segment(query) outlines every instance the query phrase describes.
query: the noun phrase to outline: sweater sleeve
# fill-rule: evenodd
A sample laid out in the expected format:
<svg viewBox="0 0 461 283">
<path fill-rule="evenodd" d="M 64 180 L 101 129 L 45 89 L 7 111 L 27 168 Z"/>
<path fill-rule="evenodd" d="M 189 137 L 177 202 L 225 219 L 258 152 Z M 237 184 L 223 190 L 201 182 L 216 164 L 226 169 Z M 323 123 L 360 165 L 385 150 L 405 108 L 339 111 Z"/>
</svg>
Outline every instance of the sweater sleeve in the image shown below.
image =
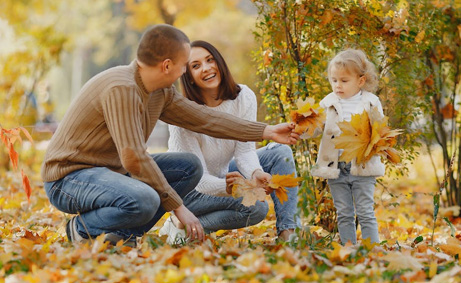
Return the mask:
<svg viewBox="0 0 461 283">
<path fill-rule="evenodd" d="M 234 154 L 234 158 L 237 166 L 239 170 L 245 178 L 250 179 L 254 171 L 258 169 L 262 169 L 256 152 L 255 143 L 253 142 L 237 142 Z M 252 121 L 256 121 L 257 109 L 257 103 L 255 94 L 246 86 L 242 86 L 242 90 L 239 96 L 243 96 L 239 100 L 240 105 L 238 105 L 239 109 L 240 118 Z"/>
<path fill-rule="evenodd" d="M 207 164 L 203 155 L 199 140 L 199 134 L 194 133 L 188 130 L 175 126 L 170 125 L 169 128 L 170 136 L 168 141 L 168 145 L 169 151 L 178 152 L 189 152 L 195 154 L 200 160 L 203 167 L 203 175 L 197 186 L 197 191 L 205 194 L 221 196 L 229 196 L 226 191 L 226 182 L 225 178 L 221 178 L 211 175 L 209 172 Z"/>
<path fill-rule="evenodd" d="M 116 146 L 123 167 L 130 173 L 132 177 L 141 181 L 149 185 L 158 192 L 163 206 L 168 211 L 172 210 L 178 207 L 183 203 L 179 196 L 169 184 L 158 166 L 152 158 L 147 152 L 142 127 L 142 114 L 140 109 L 144 109 L 140 98 L 131 87 L 118 87 L 112 89 L 107 95 L 102 98 L 102 109 L 106 124 L 112 138 Z"/>
<path fill-rule="evenodd" d="M 205 134 L 216 138 L 229 139 L 244 141 L 261 141 L 266 124 L 254 121 L 245 120 L 238 118 L 233 115 L 209 109 L 185 98 L 181 94 L 177 93 L 174 87 L 166 90 L 171 98 L 167 103 L 160 117 L 161 120 L 169 124 L 175 125 L 199 133 Z"/>
</svg>

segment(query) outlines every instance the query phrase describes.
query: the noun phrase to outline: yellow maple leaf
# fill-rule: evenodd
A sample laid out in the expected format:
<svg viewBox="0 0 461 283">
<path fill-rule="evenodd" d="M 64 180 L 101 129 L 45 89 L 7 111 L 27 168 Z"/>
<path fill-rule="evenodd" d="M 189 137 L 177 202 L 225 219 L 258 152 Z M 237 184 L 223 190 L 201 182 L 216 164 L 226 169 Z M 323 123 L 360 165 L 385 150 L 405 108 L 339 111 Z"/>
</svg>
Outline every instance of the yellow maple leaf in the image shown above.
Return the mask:
<svg viewBox="0 0 461 283">
<path fill-rule="evenodd" d="M 232 186 L 232 197 L 237 198 L 243 197 L 241 204 L 248 207 L 255 205 L 256 201 L 265 201 L 266 191 L 262 188 L 257 186 L 255 181 L 241 178 L 237 178 L 234 182 Z"/>
<path fill-rule="evenodd" d="M 275 193 L 279 200 L 281 204 L 288 200 L 287 192 L 288 192 L 286 188 L 289 187 L 293 187 L 297 186 L 299 182 L 304 178 L 300 177 L 294 177 L 294 173 L 293 173 L 289 175 L 281 175 L 277 174 L 273 175 L 271 181 L 268 185 L 271 188 L 275 190 Z"/>
<path fill-rule="evenodd" d="M 295 129 L 294 131 L 299 134 L 307 133 L 309 136 L 313 136 L 314 132 L 317 128 L 322 128 L 325 121 L 325 115 L 324 110 L 319 104 L 315 102 L 314 98 L 309 97 L 304 100 L 300 98 L 296 101 L 297 110 L 292 110 L 290 114 L 292 120 L 296 125 Z"/>
<path fill-rule="evenodd" d="M 393 147 L 396 143 L 396 136 L 402 133 L 401 129 L 392 130 L 387 126 L 389 118 L 385 116 L 381 118 L 376 107 L 372 109 L 369 117 L 368 112 L 364 111 L 360 114 L 352 115 L 350 123 L 345 121 L 337 123 L 342 132 L 340 136 L 336 137 L 333 141 L 336 148 L 344 150 L 340 157 L 340 161 L 350 162 L 355 159 L 358 164 L 363 164 L 370 160 L 373 156 L 378 155 L 383 156 L 393 163 L 399 163 L 400 159 L 396 151 Z"/>
</svg>

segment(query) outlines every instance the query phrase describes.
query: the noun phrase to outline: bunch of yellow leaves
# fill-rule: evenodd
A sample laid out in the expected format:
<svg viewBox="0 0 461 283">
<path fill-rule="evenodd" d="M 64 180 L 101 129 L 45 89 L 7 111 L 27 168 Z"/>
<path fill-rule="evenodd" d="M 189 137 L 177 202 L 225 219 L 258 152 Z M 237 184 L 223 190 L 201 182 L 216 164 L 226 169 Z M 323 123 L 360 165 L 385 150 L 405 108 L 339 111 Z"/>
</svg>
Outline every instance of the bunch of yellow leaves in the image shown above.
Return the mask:
<svg viewBox="0 0 461 283">
<path fill-rule="evenodd" d="M 292 120 L 296 125 L 295 129 L 294 131 L 299 134 L 303 134 L 305 133 L 309 136 L 313 136 L 314 132 L 317 128 L 321 129 L 325 121 L 325 115 L 324 110 L 319 104 L 315 102 L 314 98 L 309 97 L 304 100 L 300 98 L 296 101 L 297 110 L 292 110 L 290 114 Z"/>
<path fill-rule="evenodd" d="M 293 173 L 289 175 L 280 175 L 276 174 L 272 176 L 272 179 L 268 186 L 273 189 L 281 204 L 286 201 L 288 200 L 287 191 L 286 187 L 293 187 L 297 186 L 299 182 L 304 178 L 300 177 L 294 177 L 294 173 Z"/>
<path fill-rule="evenodd" d="M 243 197 L 242 204 L 248 207 L 249 206 L 255 205 L 257 200 L 264 201 L 266 196 L 266 190 L 258 186 L 254 180 L 249 180 L 241 178 L 237 178 L 234 182 L 232 186 L 232 196 L 235 198 Z M 277 197 L 282 204 L 288 200 L 287 191 L 287 187 L 294 187 L 298 185 L 298 182 L 302 180 L 302 177 L 295 178 L 294 173 L 290 175 L 273 175 L 271 181 L 268 185 L 268 187 L 274 190 Z"/>
<path fill-rule="evenodd" d="M 337 149 L 345 149 L 339 159 L 342 161 L 349 162 L 356 158 L 357 164 L 363 164 L 370 160 L 372 156 L 379 155 L 386 158 L 393 163 L 400 163 L 400 158 L 393 147 L 396 143 L 396 136 L 402 133 L 401 129 L 391 130 L 388 126 L 388 117 L 380 117 L 378 109 L 376 107 L 372 109 L 370 114 L 372 118 L 371 120 L 366 110 L 360 114 L 352 115 L 350 122 L 339 122 L 338 125 L 343 134 L 332 140 Z"/>
</svg>

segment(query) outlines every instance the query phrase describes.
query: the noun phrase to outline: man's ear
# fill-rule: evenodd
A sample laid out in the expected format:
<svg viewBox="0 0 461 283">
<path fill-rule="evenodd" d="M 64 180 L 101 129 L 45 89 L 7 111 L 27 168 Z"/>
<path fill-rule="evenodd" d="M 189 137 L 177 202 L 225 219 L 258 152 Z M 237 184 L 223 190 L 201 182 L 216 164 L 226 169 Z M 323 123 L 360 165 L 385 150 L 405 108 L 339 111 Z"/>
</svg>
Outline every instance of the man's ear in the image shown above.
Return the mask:
<svg viewBox="0 0 461 283">
<path fill-rule="evenodd" d="M 172 65 L 172 61 L 169 59 L 165 59 L 162 63 L 162 72 L 166 73 L 167 75 L 171 69 Z"/>
</svg>

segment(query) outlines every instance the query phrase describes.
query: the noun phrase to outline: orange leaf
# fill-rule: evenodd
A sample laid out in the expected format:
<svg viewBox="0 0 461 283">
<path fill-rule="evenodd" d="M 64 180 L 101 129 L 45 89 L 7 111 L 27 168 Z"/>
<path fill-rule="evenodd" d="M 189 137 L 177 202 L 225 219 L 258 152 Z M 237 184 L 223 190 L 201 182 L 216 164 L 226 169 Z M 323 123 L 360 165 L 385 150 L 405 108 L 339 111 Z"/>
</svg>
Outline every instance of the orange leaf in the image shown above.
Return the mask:
<svg viewBox="0 0 461 283">
<path fill-rule="evenodd" d="M 31 188 L 29 180 L 27 176 L 27 174 L 26 176 L 21 168 L 21 170 L 22 179 L 24 190 L 25 190 L 28 201 L 30 202 Z"/>
<path fill-rule="evenodd" d="M 6 130 L 0 127 L 1 129 L 0 133 L 0 137 L 2 141 L 5 145 L 6 146 L 8 147 L 9 145 L 9 140 L 6 134 Z"/>
<path fill-rule="evenodd" d="M 18 159 L 18 153 L 15 151 L 12 143 L 10 143 L 9 156 L 13 166 L 13 169 L 17 169 Z"/>
<path fill-rule="evenodd" d="M 451 103 L 447 103 L 442 109 L 441 107 L 441 112 L 444 119 L 452 119 L 457 116 L 458 113 L 459 112 L 455 110 L 453 104 Z"/>
<path fill-rule="evenodd" d="M 331 11 L 330 10 L 326 10 L 322 16 L 321 17 L 321 25 L 325 25 L 329 23 L 333 18 L 333 15 Z"/>
<path fill-rule="evenodd" d="M 179 266 L 179 263 L 181 259 L 184 255 L 188 253 L 189 249 L 188 247 L 184 247 L 182 248 L 165 261 L 165 264 L 170 264 L 174 265 Z"/>
<path fill-rule="evenodd" d="M 265 67 L 269 66 L 272 61 L 272 52 L 270 50 L 266 50 L 265 52 L 264 50 L 264 65 Z"/>
<path fill-rule="evenodd" d="M 281 204 L 288 200 L 287 189 L 283 188 L 285 187 L 280 187 L 276 189 L 275 190 L 275 194 L 279 200 Z"/>
<path fill-rule="evenodd" d="M 299 134 L 307 133 L 309 137 L 313 136 L 315 131 L 317 128 L 321 129 L 325 121 L 325 116 L 324 109 L 320 107 L 320 105 L 316 103 L 314 99 L 309 97 L 304 100 L 298 99 L 296 103 L 297 105 L 297 110 L 291 111 L 290 115 L 292 120 L 296 125 L 296 126 L 294 131 Z"/>
</svg>

